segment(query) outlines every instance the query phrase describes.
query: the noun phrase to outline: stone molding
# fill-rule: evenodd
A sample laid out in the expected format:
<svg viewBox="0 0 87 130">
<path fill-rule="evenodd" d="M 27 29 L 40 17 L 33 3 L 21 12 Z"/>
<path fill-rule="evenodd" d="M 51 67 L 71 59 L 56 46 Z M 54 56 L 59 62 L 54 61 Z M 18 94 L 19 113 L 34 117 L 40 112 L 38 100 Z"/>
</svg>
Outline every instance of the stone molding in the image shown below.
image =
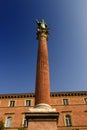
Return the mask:
<svg viewBox="0 0 87 130">
<path fill-rule="evenodd" d="M 42 103 L 40 104 L 39 104 L 34 107 L 29 109 L 30 112 L 56 112 L 56 109 L 51 107 L 51 106 L 47 104 Z"/>
</svg>

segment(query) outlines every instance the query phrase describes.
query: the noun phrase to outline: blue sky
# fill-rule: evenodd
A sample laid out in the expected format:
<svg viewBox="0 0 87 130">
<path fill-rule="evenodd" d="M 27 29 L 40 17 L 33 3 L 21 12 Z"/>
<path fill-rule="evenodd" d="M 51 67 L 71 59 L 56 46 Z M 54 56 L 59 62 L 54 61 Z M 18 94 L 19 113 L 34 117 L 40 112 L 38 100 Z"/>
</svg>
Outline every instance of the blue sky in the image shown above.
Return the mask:
<svg viewBox="0 0 87 130">
<path fill-rule="evenodd" d="M 32 0 L 4 0 L 0 2 L 0 93 L 25 93 L 34 92 L 35 88 L 36 68 L 37 52 L 38 42 L 36 39 L 36 25 L 35 21 L 36 17 L 39 20 L 44 19 L 48 25 L 50 29 L 50 33 L 48 43 L 49 59 L 50 73 L 50 77 L 51 91 L 58 91 L 56 92 L 65 91 L 87 91 L 87 0 L 36 0 L 38 1 Z"/>
</svg>

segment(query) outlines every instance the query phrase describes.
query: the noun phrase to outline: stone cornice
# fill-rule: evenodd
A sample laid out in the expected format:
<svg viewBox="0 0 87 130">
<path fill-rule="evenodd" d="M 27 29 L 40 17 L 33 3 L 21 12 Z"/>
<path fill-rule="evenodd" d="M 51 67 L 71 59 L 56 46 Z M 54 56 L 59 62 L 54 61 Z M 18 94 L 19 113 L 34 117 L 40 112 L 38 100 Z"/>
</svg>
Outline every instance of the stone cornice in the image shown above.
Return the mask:
<svg viewBox="0 0 87 130">
<path fill-rule="evenodd" d="M 50 119 L 48 120 L 54 119 L 58 120 L 59 112 L 26 112 L 22 114 L 25 114 L 26 119 L 31 119 L 36 120 L 40 119 L 38 120 L 46 120 Z"/>
<path fill-rule="evenodd" d="M 67 96 L 65 97 L 69 96 L 67 97 L 72 96 L 87 96 L 87 91 L 73 91 L 71 92 L 51 92 L 51 97 L 62 97 Z"/>
<path fill-rule="evenodd" d="M 6 99 L 19 98 L 34 98 L 35 96 L 35 94 L 33 93 L 22 93 L 20 94 L 0 94 L 0 99 Z"/>
<path fill-rule="evenodd" d="M 52 97 L 62 97 L 67 96 L 65 97 L 76 96 L 87 96 L 87 91 L 74 91 L 70 92 L 51 92 L 50 95 Z M 35 94 L 33 93 L 22 93 L 20 94 L 0 94 L 0 99 L 8 99 L 21 98 L 34 98 L 35 96 Z"/>
</svg>

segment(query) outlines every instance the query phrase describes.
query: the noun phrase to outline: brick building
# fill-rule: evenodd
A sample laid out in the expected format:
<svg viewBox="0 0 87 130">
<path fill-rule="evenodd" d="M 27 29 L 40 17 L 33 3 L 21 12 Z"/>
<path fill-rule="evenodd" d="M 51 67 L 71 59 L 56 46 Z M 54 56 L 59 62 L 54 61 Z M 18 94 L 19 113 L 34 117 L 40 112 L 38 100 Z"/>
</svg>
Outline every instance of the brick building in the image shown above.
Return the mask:
<svg viewBox="0 0 87 130">
<path fill-rule="evenodd" d="M 54 92 L 50 93 L 50 86 L 49 71 L 48 54 L 47 43 L 49 31 L 47 24 L 46 24 L 43 19 L 40 23 L 38 20 L 36 22 L 38 26 L 37 28 L 37 32 L 38 48 L 37 65 L 35 90 L 35 94 L 32 93 L 28 94 L 6 94 L 0 95 L 0 116 L 3 120 L 5 125 L 5 129 L 12 130 L 16 130 L 20 127 L 24 127 L 28 130 L 87 130 L 87 92 Z"/>
<path fill-rule="evenodd" d="M 50 94 L 51 98 L 51 106 L 55 108 L 56 108 L 57 112 L 59 112 L 58 122 L 57 127 L 58 125 L 58 130 L 87 130 L 87 93 L 86 91 L 84 92 L 53 92 Z M 5 129 L 12 130 L 16 130 L 21 126 L 27 127 L 27 121 L 25 119 L 25 112 L 28 112 L 30 107 L 31 109 L 34 105 L 35 101 L 35 94 L 31 93 L 27 94 L 27 93 L 25 94 L 6 94 L 0 95 L 0 117 L 2 117 L 5 124 Z"/>
</svg>

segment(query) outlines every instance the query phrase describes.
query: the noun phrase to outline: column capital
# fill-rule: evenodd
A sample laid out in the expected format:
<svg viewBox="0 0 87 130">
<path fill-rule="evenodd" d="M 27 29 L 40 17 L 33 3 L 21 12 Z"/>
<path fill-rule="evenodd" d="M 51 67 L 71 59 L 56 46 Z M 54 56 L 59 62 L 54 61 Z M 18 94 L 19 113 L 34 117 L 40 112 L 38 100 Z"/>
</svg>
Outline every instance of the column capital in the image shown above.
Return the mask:
<svg viewBox="0 0 87 130">
<path fill-rule="evenodd" d="M 48 41 L 48 37 L 49 31 L 48 29 L 39 29 L 38 27 L 36 35 L 38 36 L 36 37 L 38 41 L 41 37 L 45 37 Z"/>
</svg>

